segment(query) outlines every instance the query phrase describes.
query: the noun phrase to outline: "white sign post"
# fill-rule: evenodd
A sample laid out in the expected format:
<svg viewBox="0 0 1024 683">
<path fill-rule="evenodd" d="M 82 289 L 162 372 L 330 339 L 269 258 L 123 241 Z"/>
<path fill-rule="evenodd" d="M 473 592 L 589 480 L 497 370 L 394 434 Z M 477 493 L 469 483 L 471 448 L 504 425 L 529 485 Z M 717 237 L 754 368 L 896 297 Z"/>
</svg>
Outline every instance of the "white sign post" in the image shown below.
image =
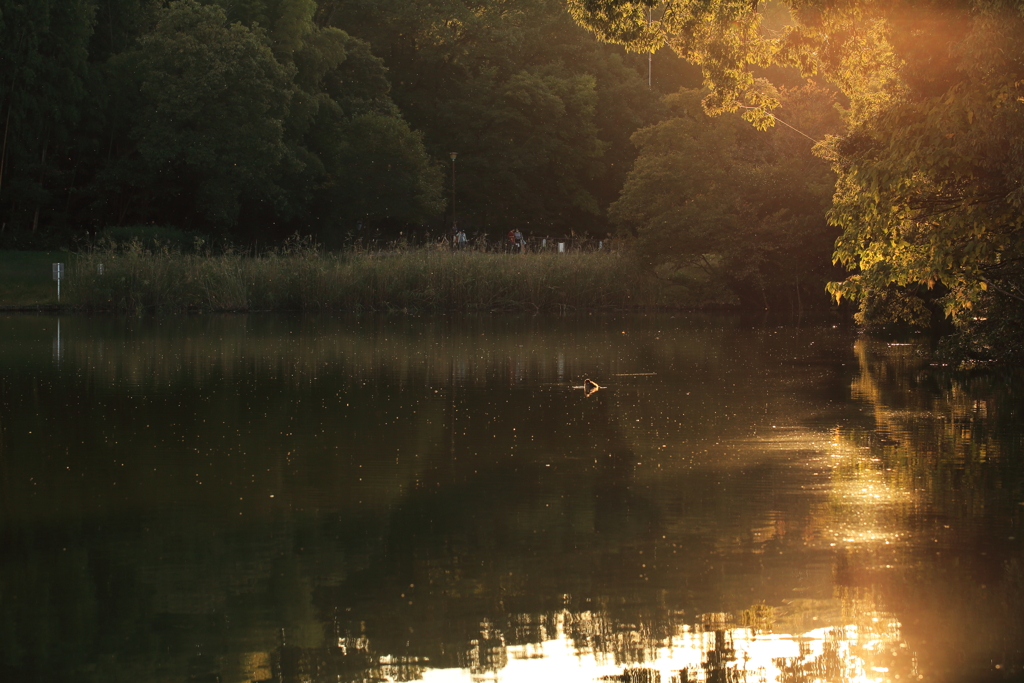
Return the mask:
<svg viewBox="0 0 1024 683">
<path fill-rule="evenodd" d="M 60 302 L 60 283 L 64 274 L 64 263 L 52 263 L 52 270 L 53 278 L 57 283 L 57 301 Z"/>
</svg>

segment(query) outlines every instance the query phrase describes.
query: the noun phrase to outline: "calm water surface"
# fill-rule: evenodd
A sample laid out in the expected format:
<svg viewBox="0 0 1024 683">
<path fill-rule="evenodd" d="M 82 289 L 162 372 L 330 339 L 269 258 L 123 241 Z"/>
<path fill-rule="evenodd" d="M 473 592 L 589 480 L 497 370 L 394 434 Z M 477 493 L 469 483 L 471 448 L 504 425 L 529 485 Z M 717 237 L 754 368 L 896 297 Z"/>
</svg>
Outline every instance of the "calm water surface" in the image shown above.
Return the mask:
<svg viewBox="0 0 1024 683">
<path fill-rule="evenodd" d="M 1019 679 L 1024 661 L 1024 417 L 1021 386 L 1008 374 L 964 376 L 929 364 L 917 346 L 870 341 L 831 324 L 751 325 L 730 317 L 288 317 L 251 315 L 154 319 L 0 316 L 0 679 L 7 681 L 239 682 L 414 681 L 991 681 Z M 596 393 L 582 389 L 586 377 L 602 386 Z"/>
</svg>

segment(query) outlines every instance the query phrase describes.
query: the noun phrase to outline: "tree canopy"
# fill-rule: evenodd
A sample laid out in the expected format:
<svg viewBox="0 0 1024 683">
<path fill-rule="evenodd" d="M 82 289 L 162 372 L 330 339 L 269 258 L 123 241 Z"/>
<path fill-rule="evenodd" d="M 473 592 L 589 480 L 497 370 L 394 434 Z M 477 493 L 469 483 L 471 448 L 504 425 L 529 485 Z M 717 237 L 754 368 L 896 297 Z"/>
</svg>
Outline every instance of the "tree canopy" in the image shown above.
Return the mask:
<svg viewBox="0 0 1024 683">
<path fill-rule="evenodd" d="M 619 199 L 610 208 L 614 221 L 636 231 L 639 250 L 662 273 L 703 271 L 713 283 L 727 286 L 741 302 L 750 307 L 796 309 L 821 297 L 826 282 L 833 275 L 828 258 L 837 233 L 824 219 L 836 178 L 826 162 L 814 156 L 808 135 L 819 137 L 838 126 L 838 113 L 831 105 L 832 97 L 820 88 L 808 86 L 794 90 L 782 89 L 776 96 L 786 104 L 779 114 L 789 123 L 766 134 L 755 130 L 734 113 L 711 118 L 702 110 L 700 90 L 684 90 L 666 98 L 670 114 L 662 121 L 633 134 L 639 154 Z"/>
<path fill-rule="evenodd" d="M 231 225 L 237 218 L 243 195 L 276 195 L 275 172 L 288 152 L 284 139 L 291 94 L 291 69 L 276 60 L 262 31 L 227 23 L 222 9 L 182 0 L 159 13 L 154 28 L 139 39 L 138 46 L 119 55 L 114 66 L 125 106 L 140 112 L 128 131 L 128 148 L 108 174 L 125 187 L 130 209 L 145 213 L 155 210 L 187 223 L 194 216 L 203 222 Z"/>
<path fill-rule="evenodd" d="M 370 43 L 387 66 L 395 102 L 415 128 L 422 131 L 431 156 L 447 160 L 451 151 L 458 154 L 455 165 L 459 224 L 471 231 L 503 232 L 514 225 L 543 235 L 607 231 L 604 210 L 616 197 L 635 153 L 628 140 L 633 131 L 656 120 L 659 110 L 658 98 L 634 67 L 624 61 L 621 51 L 602 45 L 573 23 L 560 0 L 528 0 L 512 3 L 495 0 L 458 0 L 451 2 L 408 2 L 404 0 L 323 0 L 317 19 L 342 27 Z"/>
<path fill-rule="evenodd" d="M 64 240 L 109 226 L 159 224 L 260 240 L 280 238 L 300 229 L 337 243 L 361 229 L 390 236 L 450 229 L 453 199 L 458 201 L 460 224 L 471 232 L 498 232 L 512 225 L 561 234 L 607 230 L 606 208 L 616 197 L 635 152 L 628 140 L 633 131 L 658 119 L 658 97 L 623 51 L 604 45 L 574 23 L 559 0 L 534 0 L 512 4 L 499 0 L 426 0 L 414 3 L 385 0 L 81 0 L 25 2 L 0 0 L 0 241 L 9 244 L 43 244 L 54 231 Z M 458 198 L 452 195 L 451 170 L 458 171 Z M 457 169 L 451 169 L 450 152 L 458 152 Z"/>
<path fill-rule="evenodd" d="M 833 258 L 853 272 L 846 280 L 829 285 L 834 297 L 860 300 L 863 312 L 923 322 L 928 297 L 940 299 L 944 311 L 961 329 L 974 328 L 975 353 L 1023 357 L 1021 335 L 995 329 L 995 320 L 1024 320 L 1024 262 L 1022 256 L 1024 129 L 1024 4 L 1007 0 L 858 1 L 786 0 L 790 18 L 782 30 L 765 30 L 766 5 L 748 0 L 680 0 L 628 2 L 623 0 L 567 0 L 575 19 L 602 37 L 640 51 L 663 44 L 700 65 L 710 94 L 703 101 L 708 113 L 738 112 L 761 128 L 773 125 L 778 99 L 757 78 L 760 69 L 773 65 L 789 66 L 833 84 L 843 96 L 845 131 L 823 141 L 817 151 L 832 163 L 839 177 L 828 219 L 841 230 Z M 888 300 L 894 306 L 871 306 Z"/>
</svg>

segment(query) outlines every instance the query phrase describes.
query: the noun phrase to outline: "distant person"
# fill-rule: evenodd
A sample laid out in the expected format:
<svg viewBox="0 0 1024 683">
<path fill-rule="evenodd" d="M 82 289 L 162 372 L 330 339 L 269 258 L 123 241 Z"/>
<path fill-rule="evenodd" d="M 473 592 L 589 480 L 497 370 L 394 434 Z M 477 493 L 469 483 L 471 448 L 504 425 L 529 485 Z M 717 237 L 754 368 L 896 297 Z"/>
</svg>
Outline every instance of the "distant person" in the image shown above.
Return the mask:
<svg viewBox="0 0 1024 683">
<path fill-rule="evenodd" d="M 510 230 L 507 234 L 507 247 L 510 252 L 515 250 L 516 245 L 516 236 L 517 230 Z"/>
<path fill-rule="evenodd" d="M 460 250 L 466 248 L 468 244 L 467 236 L 464 230 L 459 229 L 456 234 L 456 248 Z"/>
<path fill-rule="evenodd" d="M 523 249 L 525 245 L 525 240 L 522 234 L 518 228 L 514 232 L 513 239 L 515 247 L 522 253 Z"/>
</svg>

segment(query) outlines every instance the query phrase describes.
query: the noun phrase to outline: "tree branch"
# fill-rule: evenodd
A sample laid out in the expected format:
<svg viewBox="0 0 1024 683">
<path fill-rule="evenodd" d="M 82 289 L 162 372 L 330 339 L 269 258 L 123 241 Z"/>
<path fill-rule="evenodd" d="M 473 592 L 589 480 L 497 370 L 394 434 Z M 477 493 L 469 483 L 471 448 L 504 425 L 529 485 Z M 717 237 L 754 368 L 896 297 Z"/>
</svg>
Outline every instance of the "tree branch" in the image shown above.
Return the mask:
<svg viewBox="0 0 1024 683">
<path fill-rule="evenodd" d="M 1003 289 L 991 281 L 985 278 L 982 278 L 982 282 L 997 292 L 1010 297 L 1019 301 L 1024 302 L 1024 296 L 1013 293 Z"/>
</svg>

